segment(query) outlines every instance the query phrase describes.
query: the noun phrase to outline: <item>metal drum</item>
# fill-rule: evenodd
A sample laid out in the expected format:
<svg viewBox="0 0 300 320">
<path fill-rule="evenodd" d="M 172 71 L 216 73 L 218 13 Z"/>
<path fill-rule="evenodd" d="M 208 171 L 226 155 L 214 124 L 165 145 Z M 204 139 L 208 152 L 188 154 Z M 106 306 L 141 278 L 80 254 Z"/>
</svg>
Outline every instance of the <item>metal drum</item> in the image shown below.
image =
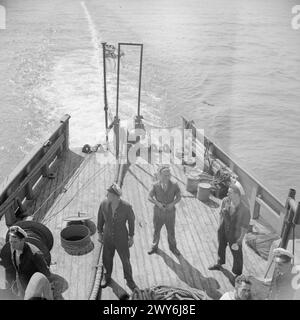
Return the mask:
<svg viewBox="0 0 300 320">
<path fill-rule="evenodd" d="M 213 181 L 213 177 L 210 175 L 202 171 L 196 170 L 191 170 L 187 175 L 187 183 L 186 190 L 192 193 L 197 193 L 198 191 L 198 184 L 201 183 L 209 183 L 209 184 Z"/>
<path fill-rule="evenodd" d="M 197 193 L 197 199 L 204 202 L 207 202 L 209 199 L 211 187 L 211 184 L 207 183 L 200 183 L 198 184 Z"/>
<path fill-rule="evenodd" d="M 197 191 L 197 187 L 200 181 L 200 177 L 198 172 L 193 172 L 188 173 L 187 178 L 186 190 L 192 193 L 196 193 Z"/>
<path fill-rule="evenodd" d="M 71 255 L 82 255 L 87 253 L 94 249 L 94 245 L 92 241 L 91 241 L 89 228 L 81 224 L 72 224 L 63 229 L 60 234 L 61 238 L 61 244 L 65 251 Z"/>
<path fill-rule="evenodd" d="M 96 232 L 96 225 L 91 221 L 92 217 L 87 215 L 83 213 L 78 212 L 78 215 L 76 216 L 71 216 L 64 218 L 64 221 L 67 221 L 67 226 L 74 225 L 82 225 L 86 226 L 89 230 L 90 232 L 90 236 L 94 235 Z"/>
</svg>

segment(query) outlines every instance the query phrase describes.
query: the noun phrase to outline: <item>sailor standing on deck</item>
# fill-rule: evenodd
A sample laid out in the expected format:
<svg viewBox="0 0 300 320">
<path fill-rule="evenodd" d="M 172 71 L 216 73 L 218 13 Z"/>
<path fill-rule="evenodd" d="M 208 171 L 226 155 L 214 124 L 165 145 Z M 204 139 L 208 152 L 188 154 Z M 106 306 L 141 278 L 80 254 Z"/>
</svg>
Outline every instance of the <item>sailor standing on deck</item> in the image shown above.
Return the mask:
<svg viewBox="0 0 300 320">
<path fill-rule="evenodd" d="M 160 232 L 163 225 L 167 225 L 166 226 L 168 237 L 168 241 L 170 250 L 176 255 L 180 255 L 180 253 L 176 246 L 175 231 L 175 213 L 176 209 L 175 206 L 181 199 L 181 192 L 178 184 L 171 181 L 170 178 L 171 177 L 170 170 L 168 166 L 163 166 L 158 170 L 159 178 L 159 182 L 155 183 L 150 191 L 148 200 L 154 204 L 154 214 L 153 218 L 154 230 L 153 241 L 152 246 L 148 254 L 152 254 L 157 251 L 160 238 Z"/>
<path fill-rule="evenodd" d="M 105 273 L 101 283 L 101 287 L 105 287 L 110 283 L 113 266 L 113 258 L 116 250 L 119 255 L 123 265 L 124 277 L 127 281 L 127 286 L 132 290 L 137 287 L 132 276 L 132 268 L 130 262 L 130 257 L 129 248 L 133 245 L 134 227 L 135 216 L 131 205 L 120 198 L 122 193 L 120 187 L 114 182 L 107 191 L 107 198 L 100 205 L 98 213 L 98 218 L 97 227 L 99 236 L 99 240 L 103 245 L 103 264 L 105 269 Z M 128 223 L 128 230 L 126 224 L 126 223 Z"/>
<path fill-rule="evenodd" d="M 242 274 L 243 266 L 243 260 L 242 245 L 243 239 L 248 229 L 251 217 L 249 209 L 245 206 L 241 200 L 241 189 L 233 183 L 229 188 L 227 197 L 223 199 L 220 212 L 220 222 L 218 230 L 218 260 L 216 264 L 207 268 L 210 270 L 221 270 L 224 263 L 225 265 L 226 249 L 227 245 L 229 245 L 233 258 L 233 265 L 232 272 L 237 276 Z"/>
</svg>

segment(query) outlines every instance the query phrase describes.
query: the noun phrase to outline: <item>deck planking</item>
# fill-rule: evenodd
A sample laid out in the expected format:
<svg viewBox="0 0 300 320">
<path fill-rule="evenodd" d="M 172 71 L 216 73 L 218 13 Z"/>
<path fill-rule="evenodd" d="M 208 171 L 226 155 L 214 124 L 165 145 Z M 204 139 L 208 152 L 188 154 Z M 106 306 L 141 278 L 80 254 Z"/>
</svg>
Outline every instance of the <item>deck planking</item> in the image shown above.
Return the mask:
<svg viewBox="0 0 300 320">
<path fill-rule="evenodd" d="M 216 262 L 217 254 L 217 231 L 220 200 L 212 197 L 207 205 L 186 190 L 186 179 L 182 166 L 172 166 L 171 171 L 174 181 L 178 182 L 182 192 L 182 201 L 177 205 L 176 220 L 176 236 L 178 248 L 181 252 L 181 256 L 177 257 L 169 250 L 165 226 L 162 230 L 158 253 L 150 256 L 146 252 L 151 246 L 153 230 L 152 220 L 153 214 L 153 205 L 147 200 L 149 192 L 153 182 L 153 177 L 156 170 L 156 166 L 144 165 L 132 165 L 125 177 L 123 187 L 123 198 L 132 204 L 136 216 L 134 245 L 130 250 L 134 278 L 138 286 L 142 289 L 156 285 L 168 285 L 176 287 L 193 288 L 204 290 L 211 299 L 217 299 L 225 292 L 233 289 L 231 282 L 233 276 L 231 272 L 232 264 L 232 258 L 229 248 L 227 252 L 227 259 L 224 272 L 208 270 L 208 266 Z M 114 261 L 114 267 L 112 275 L 113 285 L 102 290 L 100 299 L 118 299 L 118 290 L 115 290 L 115 283 L 130 295 L 130 291 L 123 277 L 123 271 L 121 261 L 116 253 Z M 244 273 L 259 278 L 264 275 L 266 262 L 244 244 Z"/>
<path fill-rule="evenodd" d="M 95 154 L 86 155 L 77 150 L 65 156 L 61 159 L 61 163 L 56 174 L 56 178 L 49 182 L 40 198 L 36 201 L 35 208 L 38 208 L 49 196 L 56 188 L 57 190 L 47 202 L 39 212 L 33 216 L 33 220 L 44 223 L 52 232 L 54 239 L 54 245 L 51 251 L 52 260 L 51 271 L 64 279 L 67 285 L 67 289 L 63 292 L 61 298 L 68 300 L 77 300 L 88 299 L 88 293 L 92 286 L 92 276 L 97 264 L 97 253 L 100 247 L 98 240 L 97 232 L 91 236 L 95 248 L 90 252 L 80 256 L 72 256 L 65 252 L 61 245 L 60 233 L 67 223 L 64 219 L 67 217 L 76 215 L 80 212 L 91 216 L 91 220 L 96 228 L 98 208 L 100 203 L 106 196 L 106 190 L 114 180 L 116 171 L 116 165 L 102 165 L 97 162 L 97 158 Z M 65 183 L 61 184 L 66 179 Z"/>
<path fill-rule="evenodd" d="M 214 263 L 217 257 L 217 232 L 220 200 L 211 196 L 209 203 L 204 203 L 200 201 L 192 194 L 186 190 L 186 177 L 182 166 L 176 165 L 171 166 L 172 179 L 178 183 L 182 192 L 182 200 L 177 204 L 176 221 L 176 237 L 181 256 L 177 257 L 169 250 L 168 246 L 166 228 L 162 228 L 158 253 L 150 256 L 147 253 L 151 245 L 153 233 L 153 206 L 148 200 L 148 194 L 153 183 L 158 166 L 147 164 L 131 165 L 125 176 L 123 184 L 123 199 L 132 204 L 136 216 L 134 244 L 130 251 L 134 280 L 141 289 L 157 285 L 168 285 L 176 287 L 203 289 L 211 299 L 218 299 L 224 292 L 232 290 L 231 277 L 232 257 L 229 250 L 227 250 L 226 272 L 214 271 L 209 271 L 208 266 Z M 97 240 L 97 233 L 91 237 L 95 247 L 91 252 L 81 256 L 71 256 L 65 252 L 60 243 L 60 232 L 66 225 L 65 217 L 73 216 L 80 212 L 88 214 L 95 226 L 97 222 L 97 214 L 100 202 L 105 198 L 107 188 L 113 182 L 116 172 L 116 165 L 102 165 L 98 163 L 96 154 L 87 155 L 78 150 L 69 150 L 59 161 L 59 165 L 51 170 L 55 170 L 56 178 L 46 181 L 36 200 L 32 205 L 33 219 L 43 223 L 53 232 L 54 244 L 51 252 L 52 258 L 51 271 L 65 280 L 65 288 L 62 293 L 61 299 L 74 300 L 86 299 L 93 280 L 92 276 L 97 262 L 97 255 L 100 245 Z M 101 290 L 101 300 L 115 300 L 125 293 L 131 293 L 123 277 L 123 267 L 116 252 L 112 274 L 113 282 L 111 286 Z M 244 273 L 260 278 L 264 275 L 267 262 L 257 255 L 244 244 Z"/>
</svg>

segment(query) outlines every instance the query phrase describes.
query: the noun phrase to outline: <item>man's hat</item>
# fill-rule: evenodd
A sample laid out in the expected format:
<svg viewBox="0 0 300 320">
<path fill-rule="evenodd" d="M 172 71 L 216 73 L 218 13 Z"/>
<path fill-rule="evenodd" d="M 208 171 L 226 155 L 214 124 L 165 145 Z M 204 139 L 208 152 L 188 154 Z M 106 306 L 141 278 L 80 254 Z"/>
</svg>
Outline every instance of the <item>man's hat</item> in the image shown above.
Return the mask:
<svg viewBox="0 0 300 320">
<path fill-rule="evenodd" d="M 16 236 L 21 239 L 26 238 L 27 236 L 27 234 L 21 227 L 17 226 L 11 226 L 9 229 L 9 234 L 15 236 Z"/>
<path fill-rule="evenodd" d="M 114 194 L 118 196 L 121 196 L 122 195 L 122 191 L 120 187 L 115 183 L 114 183 L 106 190 L 109 192 Z"/>
<path fill-rule="evenodd" d="M 165 165 L 161 166 L 158 170 L 158 172 L 159 174 L 170 173 L 170 167 L 168 165 Z"/>
<path fill-rule="evenodd" d="M 245 191 L 243 187 L 240 183 L 240 182 L 236 180 L 231 184 L 234 184 L 240 191 L 241 196 L 245 196 Z"/>
<path fill-rule="evenodd" d="M 273 253 L 275 257 L 277 257 L 287 259 L 289 260 L 294 258 L 293 254 L 287 250 L 283 248 L 277 248 L 273 250 Z"/>
</svg>

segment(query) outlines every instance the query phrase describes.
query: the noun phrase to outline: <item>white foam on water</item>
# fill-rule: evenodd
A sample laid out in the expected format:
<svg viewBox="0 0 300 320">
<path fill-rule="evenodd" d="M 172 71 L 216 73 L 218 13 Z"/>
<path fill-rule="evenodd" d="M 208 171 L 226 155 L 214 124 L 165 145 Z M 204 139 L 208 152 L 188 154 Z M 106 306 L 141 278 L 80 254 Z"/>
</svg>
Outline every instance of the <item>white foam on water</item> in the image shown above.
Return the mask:
<svg viewBox="0 0 300 320">
<path fill-rule="evenodd" d="M 55 107 L 48 112 L 49 117 L 53 119 L 59 118 L 66 113 L 71 115 L 70 126 L 70 143 L 71 147 L 78 147 L 87 143 L 92 145 L 105 142 L 105 123 L 103 95 L 103 84 L 102 53 L 100 40 L 90 14 L 84 2 L 80 2 L 87 22 L 90 37 L 90 41 L 86 43 L 80 43 L 81 48 L 73 50 L 66 54 L 56 58 L 51 76 L 51 86 L 44 87 L 40 89 L 40 95 L 42 96 Z"/>
<path fill-rule="evenodd" d="M 47 111 L 50 119 L 56 119 L 66 113 L 71 115 L 70 128 L 70 143 L 71 147 L 79 147 L 87 143 L 92 145 L 105 142 L 105 120 L 104 105 L 103 82 L 103 55 L 101 43 L 101 38 L 93 21 L 85 2 L 80 2 L 87 22 L 90 39 L 87 43 L 80 43 L 82 49 L 75 49 L 64 55 L 56 58 L 51 77 L 51 86 L 40 88 L 39 95 L 56 107 Z M 127 75 L 122 73 L 120 79 L 119 116 L 121 120 L 127 120 L 131 121 L 137 112 L 137 97 L 138 87 L 135 79 L 130 79 Z M 107 92 L 110 113 L 115 113 L 116 95 L 116 64 L 108 58 L 106 62 L 107 70 Z M 141 101 L 141 109 L 144 117 L 154 123 L 157 118 L 148 107 L 155 99 L 142 90 L 141 95 L 146 98 L 147 102 Z M 125 68 L 131 68 L 130 65 L 125 65 Z M 124 62 L 121 61 L 121 68 Z"/>
</svg>

